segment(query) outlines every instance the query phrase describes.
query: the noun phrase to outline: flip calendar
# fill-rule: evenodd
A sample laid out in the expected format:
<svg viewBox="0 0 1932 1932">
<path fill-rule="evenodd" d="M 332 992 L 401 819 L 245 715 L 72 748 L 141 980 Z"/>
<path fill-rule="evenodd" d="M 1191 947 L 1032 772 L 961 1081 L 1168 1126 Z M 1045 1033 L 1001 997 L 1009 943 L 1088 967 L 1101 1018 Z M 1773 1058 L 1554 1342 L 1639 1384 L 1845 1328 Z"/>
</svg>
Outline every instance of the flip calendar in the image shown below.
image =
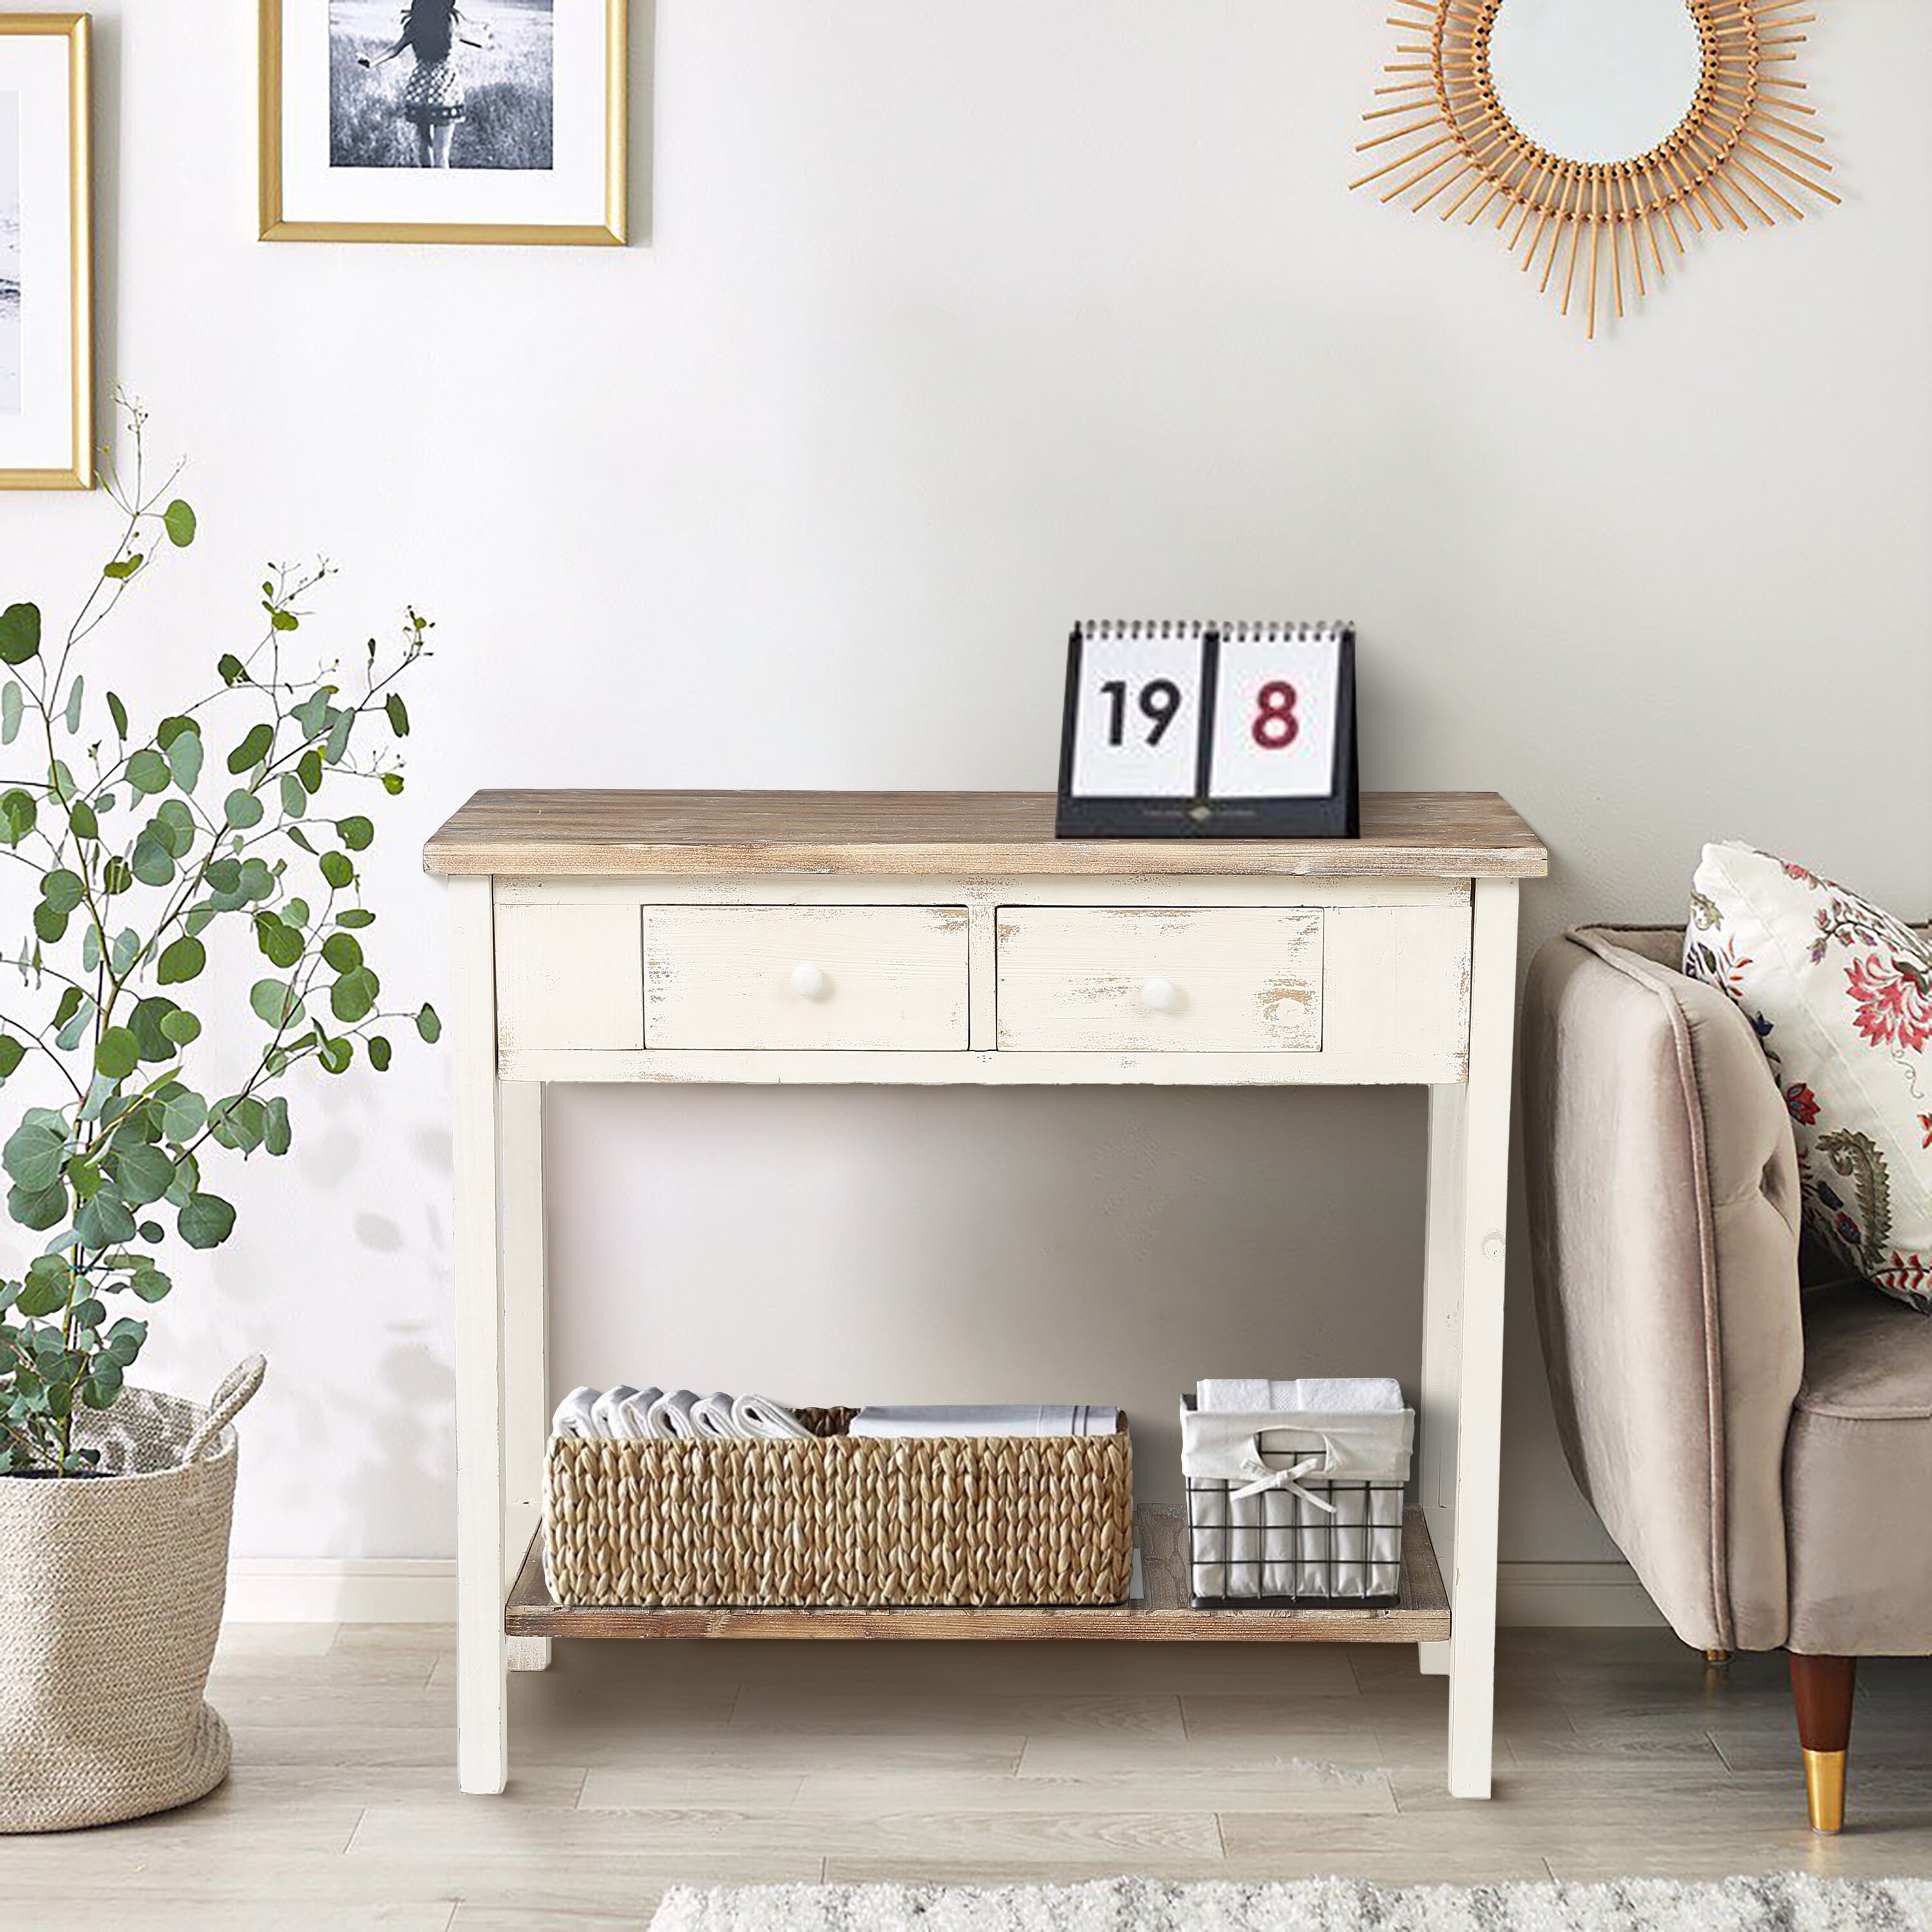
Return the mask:
<svg viewBox="0 0 1932 1932">
<path fill-rule="evenodd" d="M 1127 620 L 1082 622 L 1070 638 L 1056 832 L 1060 837 L 1352 837 L 1359 835 L 1359 788 L 1354 710 L 1354 635 L 1346 623 Z"/>
</svg>

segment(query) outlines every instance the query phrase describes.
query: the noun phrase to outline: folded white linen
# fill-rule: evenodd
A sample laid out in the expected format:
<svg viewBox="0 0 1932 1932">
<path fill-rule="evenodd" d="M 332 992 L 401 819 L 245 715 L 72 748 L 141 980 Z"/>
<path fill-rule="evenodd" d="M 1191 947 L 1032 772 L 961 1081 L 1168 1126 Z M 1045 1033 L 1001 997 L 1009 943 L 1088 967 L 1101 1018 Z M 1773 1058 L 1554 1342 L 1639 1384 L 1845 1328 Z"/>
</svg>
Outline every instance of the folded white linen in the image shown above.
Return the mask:
<svg viewBox="0 0 1932 1932">
<path fill-rule="evenodd" d="M 630 1434 L 630 1426 L 623 1412 L 626 1404 L 639 1393 L 632 1385 L 620 1384 L 599 1394 L 592 1406 L 592 1419 L 595 1436 L 602 1439 L 623 1440 Z"/>
<path fill-rule="evenodd" d="M 558 1405 L 553 1415 L 551 1432 L 554 1436 L 583 1440 L 596 1439 L 598 1432 L 592 1414 L 599 1392 L 586 1386 L 573 1389 Z"/>
<path fill-rule="evenodd" d="M 852 1436 L 886 1438 L 1096 1436 L 1114 1433 L 1119 1423 L 1118 1409 L 1082 1406 L 992 1405 L 988 1406 L 869 1406 L 861 1410 L 849 1430 Z"/>
<path fill-rule="evenodd" d="M 664 1394 L 650 1406 L 646 1418 L 650 1437 L 656 1441 L 695 1440 L 698 1432 L 691 1414 L 699 1398 L 689 1389 L 680 1389 Z"/>
<path fill-rule="evenodd" d="M 620 1439 L 651 1440 L 649 1413 L 653 1405 L 662 1397 L 663 1391 L 655 1385 L 632 1392 L 617 1408 L 616 1414 Z"/>
<path fill-rule="evenodd" d="M 1394 1412 L 1404 1407 L 1400 1384 L 1393 1378 L 1314 1378 L 1295 1380 L 1268 1380 L 1258 1378 L 1203 1379 L 1197 1384 L 1197 1405 L 1203 1413 L 1257 1414 L 1314 1411 L 1331 1414 Z"/>
<path fill-rule="evenodd" d="M 1414 1418 L 1411 1410 L 1337 1414 L 1202 1412 L 1183 1402 L 1180 1412 L 1183 1470 L 1189 1476 L 1250 1482 L 1310 1461 L 1307 1474 L 1327 1480 L 1406 1480 L 1412 1448 Z"/>
<path fill-rule="evenodd" d="M 724 1440 L 742 1439 L 743 1433 L 734 1419 L 734 1397 L 721 1390 L 694 1401 L 689 1413 L 695 1436 L 700 1439 Z"/>
<path fill-rule="evenodd" d="M 739 1433 L 747 1438 L 769 1440 L 810 1439 L 812 1432 L 793 1412 L 770 1399 L 755 1394 L 737 1397 L 733 1406 L 733 1417 Z"/>
</svg>

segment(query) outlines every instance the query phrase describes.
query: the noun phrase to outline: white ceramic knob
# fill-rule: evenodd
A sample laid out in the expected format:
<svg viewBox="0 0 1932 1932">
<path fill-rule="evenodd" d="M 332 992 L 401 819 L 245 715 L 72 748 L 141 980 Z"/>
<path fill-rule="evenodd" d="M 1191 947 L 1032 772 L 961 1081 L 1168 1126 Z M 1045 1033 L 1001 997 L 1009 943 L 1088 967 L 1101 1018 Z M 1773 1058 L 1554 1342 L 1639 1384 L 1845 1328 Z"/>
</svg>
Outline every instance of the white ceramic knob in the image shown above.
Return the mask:
<svg viewBox="0 0 1932 1932">
<path fill-rule="evenodd" d="M 1178 1000 L 1178 990 L 1170 980 L 1156 976 L 1145 982 L 1140 990 L 1139 999 L 1144 1006 L 1156 1012 L 1166 1012 L 1173 1009 Z"/>
<path fill-rule="evenodd" d="M 1504 1242 L 1502 1235 L 1492 1233 L 1486 1238 L 1482 1245 L 1482 1252 L 1484 1258 L 1492 1262 L 1502 1259 L 1504 1250 Z"/>
<path fill-rule="evenodd" d="M 789 977 L 790 988 L 799 996 L 808 999 L 818 998 L 826 988 L 827 978 L 822 968 L 811 962 L 800 962 L 793 968 Z"/>
</svg>

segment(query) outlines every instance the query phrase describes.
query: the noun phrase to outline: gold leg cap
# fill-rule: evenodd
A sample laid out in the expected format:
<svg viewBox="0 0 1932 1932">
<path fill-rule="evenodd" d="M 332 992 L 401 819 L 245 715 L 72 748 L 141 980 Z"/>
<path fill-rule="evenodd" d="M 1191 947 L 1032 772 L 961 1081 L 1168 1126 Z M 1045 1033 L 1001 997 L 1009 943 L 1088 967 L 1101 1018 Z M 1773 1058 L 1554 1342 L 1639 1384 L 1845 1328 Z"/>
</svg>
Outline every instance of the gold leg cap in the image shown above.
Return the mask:
<svg viewBox="0 0 1932 1932">
<path fill-rule="evenodd" d="M 1820 1834 L 1835 1834 L 1842 1831 L 1844 1817 L 1847 1753 L 1844 1751 L 1819 1751 L 1806 1749 L 1802 1752 L 1811 1828 Z"/>
<path fill-rule="evenodd" d="M 1732 1654 L 1729 1649 L 1708 1648 L 1704 1652 L 1704 1658 L 1707 1664 L 1714 1666 L 1728 1664 L 1731 1660 Z"/>
</svg>

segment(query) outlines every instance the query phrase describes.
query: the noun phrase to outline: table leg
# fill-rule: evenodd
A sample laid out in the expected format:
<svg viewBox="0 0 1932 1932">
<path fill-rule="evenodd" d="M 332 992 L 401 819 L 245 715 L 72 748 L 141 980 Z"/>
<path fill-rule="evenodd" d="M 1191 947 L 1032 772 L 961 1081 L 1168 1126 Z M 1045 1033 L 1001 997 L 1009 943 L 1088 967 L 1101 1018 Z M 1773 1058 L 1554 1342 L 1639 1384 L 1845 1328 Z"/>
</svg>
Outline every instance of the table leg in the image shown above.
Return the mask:
<svg viewBox="0 0 1932 1932">
<path fill-rule="evenodd" d="M 1451 1607 L 1448 1784 L 1453 1796 L 1486 1798 L 1491 1790 L 1508 1156 L 1516 992 L 1517 887 L 1514 880 L 1475 880 L 1469 1066 L 1462 1130 L 1460 1242 L 1461 1297 Z"/>
<path fill-rule="evenodd" d="M 506 1585 L 514 1578 L 542 1520 L 544 1461 L 551 1405 L 548 1371 L 544 1208 L 543 1118 L 544 1089 L 542 1082 L 503 1082 L 499 1098 L 505 1395 L 503 1426 L 508 1502 L 505 1556 Z M 508 1665 L 513 1672 L 548 1669 L 552 1658 L 550 1638 L 514 1637 L 507 1641 Z"/>
<path fill-rule="evenodd" d="M 502 1623 L 505 1568 L 502 1315 L 500 1278 L 499 1092 L 494 1004 L 493 891 L 490 878 L 454 878 L 448 884 L 452 938 L 449 1040 L 454 1120 L 457 1388 L 458 1770 L 461 1790 L 476 1793 L 501 1792 L 507 1779 L 506 1651 Z"/>
<path fill-rule="evenodd" d="M 1429 1096 L 1423 1360 L 1419 1437 L 1419 1502 L 1426 1515 L 1437 1561 L 1445 1578 L 1454 1579 L 1456 1430 L 1461 1365 L 1462 1237 L 1467 1085 L 1458 1082 L 1430 1086 Z M 1425 1675 L 1448 1676 L 1450 1668 L 1450 1644 L 1446 1641 L 1420 1645 L 1420 1666 Z"/>
</svg>

